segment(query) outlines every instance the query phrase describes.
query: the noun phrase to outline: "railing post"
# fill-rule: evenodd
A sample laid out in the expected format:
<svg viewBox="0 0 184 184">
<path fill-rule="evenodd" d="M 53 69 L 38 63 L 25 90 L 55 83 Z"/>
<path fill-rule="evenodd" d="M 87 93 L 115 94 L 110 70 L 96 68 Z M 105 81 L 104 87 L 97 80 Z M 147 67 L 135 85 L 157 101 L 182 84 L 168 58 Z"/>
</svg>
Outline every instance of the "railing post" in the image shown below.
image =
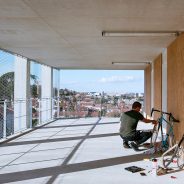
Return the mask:
<svg viewBox="0 0 184 184">
<path fill-rule="evenodd" d="M 32 98 L 29 99 L 29 105 L 30 109 L 29 113 L 30 112 L 29 116 L 30 120 L 30 128 L 32 128 Z"/>
<path fill-rule="evenodd" d="M 6 138 L 6 129 L 7 115 L 7 100 L 5 100 L 4 103 L 4 110 L 3 121 L 4 119 L 3 124 L 3 138 Z"/>
<path fill-rule="evenodd" d="M 57 99 L 57 118 L 59 118 L 60 109 L 59 102 L 59 96 Z"/>
<path fill-rule="evenodd" d="M 54 119 L 56 117 L 54 116 L 55 110 L 54 112 L 55 108 L 54 110 L 55 106 L 55 99 L 53 98 L 51 98 L 51 105 L 52 103 L 51 107 L 52 105 L 51 112 L 51 116 L 52 114 L 51 118 Z"/>
<path fill-rule="evenodd" d="M 39 115 L 39 124 L 41 124 L 41 100 L 38 100 L 39 106 L 39 113 L 38 111 Z"/>
</svg>

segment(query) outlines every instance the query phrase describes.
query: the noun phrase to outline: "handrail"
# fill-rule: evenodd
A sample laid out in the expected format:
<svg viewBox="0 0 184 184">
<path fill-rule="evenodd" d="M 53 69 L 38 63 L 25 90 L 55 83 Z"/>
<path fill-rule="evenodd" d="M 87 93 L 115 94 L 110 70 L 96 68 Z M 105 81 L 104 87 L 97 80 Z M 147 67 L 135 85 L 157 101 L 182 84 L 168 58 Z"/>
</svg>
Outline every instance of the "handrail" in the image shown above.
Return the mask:
<svg viewBox="0 0 184 184">
<path fill-rule="evenodd" d="M 30 99 L 19 98 L 12 100 L 8 100 L 0 101 L 0 123 L 4 123 L 0 127 L 0 139 L 5 138 L 15 133 L 20 132 L 27 129 L 27 128 L 31 128 L 34 126 L 39 125 L 46 122 L 51 120 L 52 119 L 59 118 L 59 107 L 59 99 L 57 98 L 50 98 L 44 97 L 46 98 L 28 98 Z M 29 126 L 24 123 L 23 122 L 23 127 L 21 123 L 25 120 L 24 118 L 26 118 L 30 122 Z M 15 131 L 13 123 L 17 123 L 17 126 Z M 29 112 L 25 109 L 28 108 Z"/>
<path fill-rule="evenodd" d="M 169 121 L 172 120 L 173 122 L 177 122 L 178 124 L 179 120 L 176 119 L 172 114 L 173 113 L 166 112 L 153 108 L 151 110 L 151 117 L 154 111 L 155 112 L 160 112 L 162 116 L 164 114 L 165 114 L 169 116 Z"/>
</svg>

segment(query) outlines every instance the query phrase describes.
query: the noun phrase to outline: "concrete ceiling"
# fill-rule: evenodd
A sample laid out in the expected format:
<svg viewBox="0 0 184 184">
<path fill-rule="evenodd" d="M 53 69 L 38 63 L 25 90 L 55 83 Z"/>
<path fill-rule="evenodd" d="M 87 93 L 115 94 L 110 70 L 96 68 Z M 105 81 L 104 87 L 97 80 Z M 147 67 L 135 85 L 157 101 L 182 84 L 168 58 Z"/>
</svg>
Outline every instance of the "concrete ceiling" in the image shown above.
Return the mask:
<svg viewBox="0 0 184 184">
<path fill-rule="evenodd" d="M 176 37 L 102 37 L 102 31 L 180 31 L 184 30 L 184 0 L 92 0 L 0 0 L 0 47 L 50 66 L 66 69 L 142 69 L 145 67 L 136 65 L 116 66 L 112 65 L 112 62 L 151 62 L 161 53 L 163 48 L 167 47 Z"/>
</svg>

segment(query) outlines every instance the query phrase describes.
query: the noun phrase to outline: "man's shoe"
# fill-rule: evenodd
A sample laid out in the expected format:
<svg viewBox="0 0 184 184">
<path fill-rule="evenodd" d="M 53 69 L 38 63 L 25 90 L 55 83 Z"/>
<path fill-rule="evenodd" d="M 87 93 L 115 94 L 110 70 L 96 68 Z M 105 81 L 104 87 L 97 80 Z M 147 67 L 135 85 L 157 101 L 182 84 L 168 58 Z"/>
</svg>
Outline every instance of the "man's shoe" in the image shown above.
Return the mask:
<svg viewBox="0 0 184 184">
<path fill-rule="evenodd" d="M 135 142 L 131 142 L 130 144 L 131 148 L 135 151 L 139 151 L 138 146 Z"/>
<path fill-rule="evenodd" d="M 131 148 L 128 143 L 129 142 L 124 141 L 123 144 L 124 148 Z"/>
</svg>

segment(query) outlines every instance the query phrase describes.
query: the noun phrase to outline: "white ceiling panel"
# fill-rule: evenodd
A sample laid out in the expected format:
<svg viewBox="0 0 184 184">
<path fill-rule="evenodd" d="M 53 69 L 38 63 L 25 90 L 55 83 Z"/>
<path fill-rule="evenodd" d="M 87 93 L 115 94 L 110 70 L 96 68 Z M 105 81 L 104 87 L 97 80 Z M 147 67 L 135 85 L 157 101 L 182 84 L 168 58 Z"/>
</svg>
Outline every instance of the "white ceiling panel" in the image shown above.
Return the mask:
<svg viewBox="0 0 184 184">
<path fill-rule="evenodd" d="M 182 32 L 184 29 L 184 0 L 156 0 L 152 1 L 146 0 L 60 0 L 0 0 L 0 48 L 8 50 L 45 64 L 55 67 L 66 69 L 145 69 L 137 65 L 133 66 L 114 66 L 111 62 L 151 62 L 161 53 L 163 48 L 167 47 L 176 37 L 102 37 L 102 31 L 128 31 L 132 32 L 141 31 L 178 31 Z"/>
</svg>

